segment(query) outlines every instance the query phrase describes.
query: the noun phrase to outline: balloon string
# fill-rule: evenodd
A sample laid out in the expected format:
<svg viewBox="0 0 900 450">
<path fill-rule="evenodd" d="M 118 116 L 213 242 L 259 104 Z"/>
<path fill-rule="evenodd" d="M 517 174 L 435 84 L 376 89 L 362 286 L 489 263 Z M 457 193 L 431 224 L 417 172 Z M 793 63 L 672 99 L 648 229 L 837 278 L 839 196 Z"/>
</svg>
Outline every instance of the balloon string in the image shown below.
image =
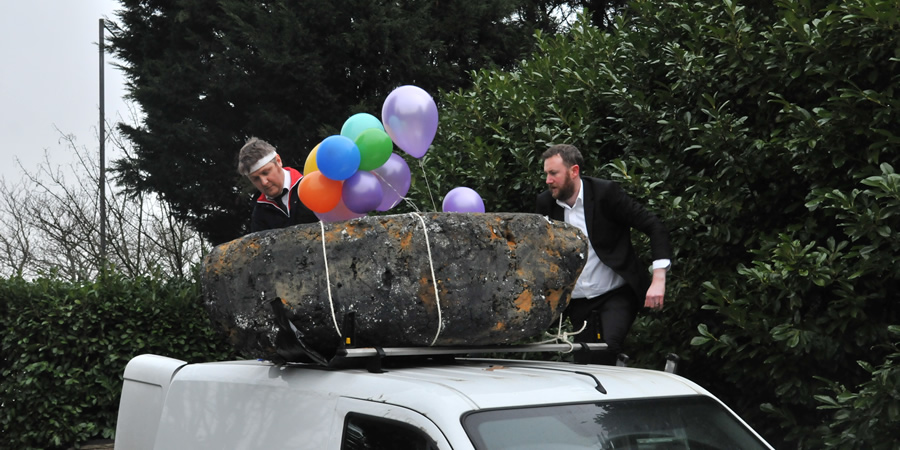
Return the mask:
<svg viewBox="0 0 900 450">
<path fill-rule="evenodd" d="M 325 233 L 324 222 L 320 221 L 321 234 L 322 238 L 323 255 L 325 268 L 326 280 L 326 284 L 328 295 L 329 304 L 334 326 L 339 336 L 342 336 L 340 329 L 337 322 L 333 301 L 331 289 L 330 280 L 325 241 Z"/>
<path fill-rule="evenodd" d="M 420 211 L 413 201 L 410 198 L 403 195 L 386 179 L 378 173 L 374 171 L 371 172 L 384 184 L 388 186 L 397 196 L 412 208 L 416 212 L 420 212 Z"/>
<path fill-rule="evenodd" d="M 426 174 L 425 170 L 423 160 L 418 158 L 418 162 L 423 174 L 423 177 L 425 181 L 427 190 L 433 206 L 433 211 L 438 212 L 430 186 L 428 182 L 427 172 Z"/>
<path fill-rule="evenodd" d="M 410 213 L 419 218 L 423 228 L 428 255 L 431 274 L 435 295 L 438 317 L 438 325 L 436 334 L 430 346 L 434 346 L 440 336 L 442 329 L 442 316 L 438 288 L 436 282 L 436 278 L 434 270 L 429 238 L 426 225 L 423 217 L 418 213 Z"/>
</svg>

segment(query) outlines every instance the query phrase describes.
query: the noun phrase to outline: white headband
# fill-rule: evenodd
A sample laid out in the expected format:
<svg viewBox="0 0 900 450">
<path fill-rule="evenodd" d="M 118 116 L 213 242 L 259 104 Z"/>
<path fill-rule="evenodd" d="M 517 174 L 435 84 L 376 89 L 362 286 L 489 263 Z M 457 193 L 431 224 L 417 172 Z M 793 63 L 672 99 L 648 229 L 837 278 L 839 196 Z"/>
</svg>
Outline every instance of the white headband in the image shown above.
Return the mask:
<svg viewBox="0 0 900 450">
<path fill-rule="evenodd" d="M 247 170 L 247 175 L 248 175 L 258 170 L 273 160 L 277 154 L 274 150 L 262 156 L 259 160 Z"/>
</svg>

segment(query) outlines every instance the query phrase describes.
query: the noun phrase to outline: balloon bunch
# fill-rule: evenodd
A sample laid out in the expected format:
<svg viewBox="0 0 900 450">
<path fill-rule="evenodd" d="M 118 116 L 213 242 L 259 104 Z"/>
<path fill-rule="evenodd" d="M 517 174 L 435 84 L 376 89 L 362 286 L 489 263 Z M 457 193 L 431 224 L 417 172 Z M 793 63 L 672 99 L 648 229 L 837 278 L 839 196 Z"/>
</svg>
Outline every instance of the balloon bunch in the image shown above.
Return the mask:
<svg viewBox="0 0 900 450">
<path fill-rule="evenodd" d="M 342 126 L 340 134 L 327 137 L 312 150 L 307 158 L 299 188 L 300 200 L 324 222 L 332 222 L 361 217 L 372 211 L 388 211 L 399 203 L 407 193 L 411 184 L 410 170 L 403 157 L 393 152 L 394 144 L 410 156 L 421 159 L 426 153 L 436 134 L 438 119 L 437 109 L 433 99 L 427 92 L 415 86 L 408 85 L 399 87 L 390 93 L 383 104 L 382 113 L 383 122 L 371 114 L 359 113 L 348 118 Z M 445 197 L 443 208 L 444 212 L 484 212 L 483 202 L 476 192 L 468 188 L 456 188 Z"/>
</svg>

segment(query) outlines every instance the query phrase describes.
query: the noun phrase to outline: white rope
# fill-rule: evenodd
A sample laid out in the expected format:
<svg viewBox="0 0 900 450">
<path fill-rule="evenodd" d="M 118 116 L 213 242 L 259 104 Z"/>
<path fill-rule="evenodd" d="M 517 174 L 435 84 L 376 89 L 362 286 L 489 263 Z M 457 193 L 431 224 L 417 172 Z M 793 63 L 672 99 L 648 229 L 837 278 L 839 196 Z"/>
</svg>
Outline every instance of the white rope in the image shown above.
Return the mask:
<svg viewBox="0 0 900 450">
<path fill-rule="evenodd" d="M 562 332 L 563 315 L 561 314 L 559 318 L 559 322 L 557 334 L 549 339 L 543 341 L 537 342 L 537 344 L 558 343 L 561 341 L 569 346 L 569 349 L 561 353 L 568 353 L 574 351 L 574 344 L 567 338 L 580 334 L 586 328 L 587 322 L 584 320 L 582 327 L 578 331 L 568 332 Z"/>
<path fill-rule="evenodd" d="M 433 286 L 434 286 L 435 298 L 438 316 L 438 325 L 436 334 L 430 346 L 434 346 L 440 336 L 442 329 L 442 315 L 440 305 L 439 293 L 434 270 L 429 238 L 426 225 L 423 217 L 417 213 L 409 213 L 419 218 L 423 228 L 428 256 Z"/>
<path fill-rule="evenodd" d="M 321 234 L 322 238 L 323 255 L 325 267 L 326 281 L 329 303 L 330 308 L 334 326 L 339 336 L 343 337 L 337 322 L 331 291 L 330 280 L 327 258 L 325 240 L 325 233 L 324 222 L 320 221 Z"/>
<path fill-rule="evenodd" d="M 434 346 L 438 339 L 442 331 L 442 315 L 439 294 L 433 265 L 433 261 L 429 238 L 426 225 L 423 217 L 417 213 L 409 213 L 419 218 L 422 225 L 425 238 L 428 255 L 430 271 L 434 288 L 438 317 L 438 327 L 434 338 L 430 346 Z M 320 221 L 320 226 L 322 238 L 323 256 L 325 268 L 326 282 L 330 309 L 334 326 L 339 336 L 341 336 L 341 332 L 337 322 L 330 282 L 330 275 L 328 267 L 327 256 L 325 241 L 325 233 L 324 222 Z"/>
</svg>

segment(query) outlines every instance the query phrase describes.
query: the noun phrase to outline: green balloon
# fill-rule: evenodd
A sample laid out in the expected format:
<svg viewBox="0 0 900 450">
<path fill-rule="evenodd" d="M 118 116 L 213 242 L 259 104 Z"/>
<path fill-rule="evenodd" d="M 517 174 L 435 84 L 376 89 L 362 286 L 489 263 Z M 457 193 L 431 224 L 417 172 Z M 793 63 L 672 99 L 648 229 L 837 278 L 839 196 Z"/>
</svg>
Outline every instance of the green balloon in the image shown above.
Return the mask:
<svg viewBox="0 0 900 450">
<path fill-rule="evenodd" d="M 360 133 L 355 142 L 360 152 L 361 159 L 359 169 L 367 171 L 376 169 L 380 167 L 389 159 L 393 149 L 393 143 L 390 137 L 385 131 L 375 128 L 370 128 Z"/>
</svg>

